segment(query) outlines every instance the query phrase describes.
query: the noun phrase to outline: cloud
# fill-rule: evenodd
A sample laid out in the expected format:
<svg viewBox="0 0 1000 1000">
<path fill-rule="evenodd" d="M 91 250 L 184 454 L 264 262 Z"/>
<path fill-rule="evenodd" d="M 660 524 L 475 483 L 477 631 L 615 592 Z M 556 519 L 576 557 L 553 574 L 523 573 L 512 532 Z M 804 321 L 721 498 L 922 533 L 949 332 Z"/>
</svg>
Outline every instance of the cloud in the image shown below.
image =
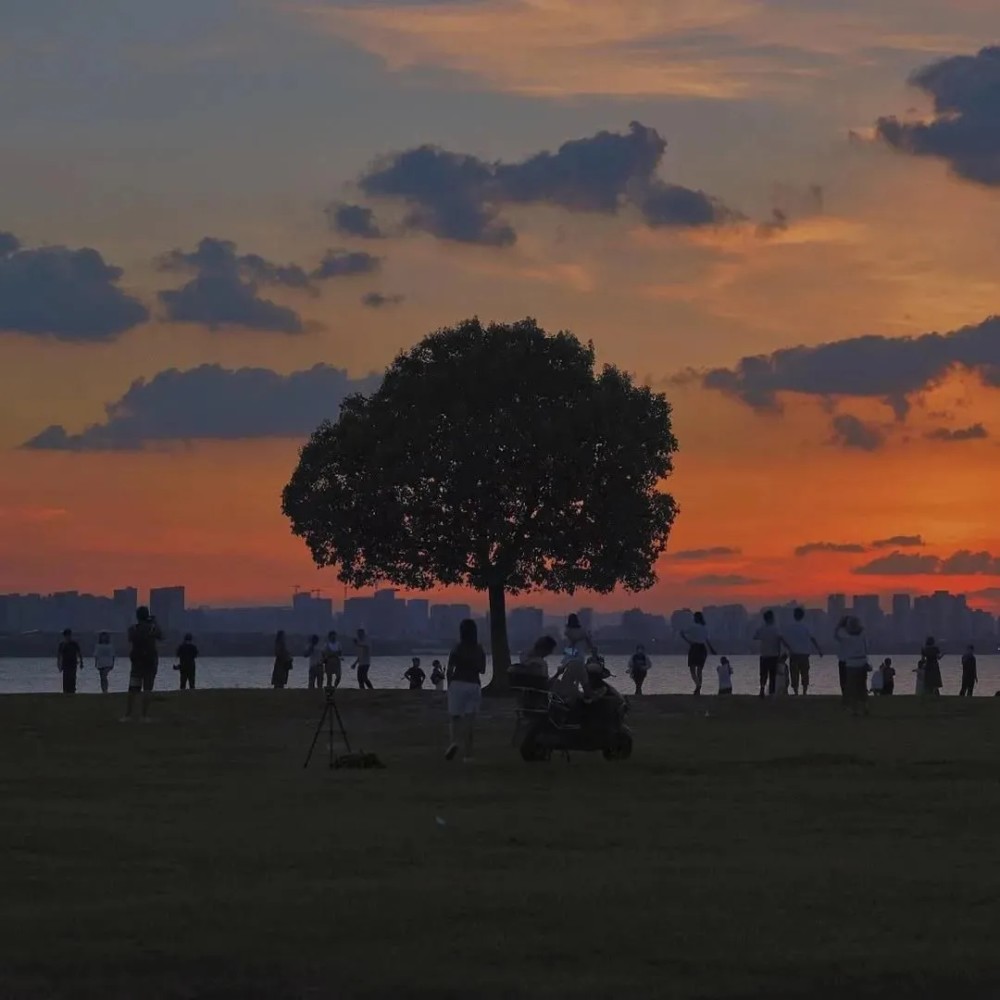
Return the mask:
<svg viewBox="0 0 1000 1000">
<path fill-rule="evenodd" d="M 686 581 L 688 585 L 709 587 L 746 586 L 767 582 L 738 574 L 706 574 L 691 578 Z"/>
<path fill-rule="evenodd" d="M 963 369 L 976 374 L 985 386 L 1000 389 L 1000 318 L 993 316 L 980 323 L 945 334 L 933 332 L 911 337 L 893 338 L 871 334 L 813 346 L 796 346 L 761 355 L 743 357 L 733 368 L 716 368 L 699 374 L 704 387 L 724 393 L 761 412 L 781 412 L 783 392 L 825 398 L 860 397 L 884 400 L 901 420 L 909 410 L 909 397 L 944 379 L 953 369 Z"/>
<path fill-rule="evenodd" d="M 345 203 L 331 203 L 325 210 L 329 225 L 332 230 L 343 235 L 372 239 L 379 239 L 384 235 L 376 220 L 374 211 L 368 207 L 360 205 Z"/>
<path fill-rule="evenodd" d="M 897 535 L 882 539 L 876 540 L 871 543 L 871 547 L 876 549 L 891 548 L 924 547 L 925 543 L 921 535 Z"/>
<path fill-rule="evenodd" d="M 320 264 L 312 273 L 312 277 L 317 280 L 322 280 L 371 274 L 379 269 L 382 261 L 380 257 L 358 251 L 328 250 Z"/>
<path fill-rule="evenodd" d="M 656 130 L 633 121 L 627 133 L 601 132 L 589 137 L 565 142 L 554 152 L 543 151 L 517 163 L 487 162 L 476 157 L 427 145 L 379 158 L 358 182 L 367 197 L 403 200 L 409 208 L 402 224 L 405 230 L 426 232 L 445 240 L 499 247 L 512 245 L 518 236 L 512 226 L 499 216 L 503 206 L 545 204 L 576 212 L 615 214 L 630 206 L 651 226 L 699 227 L 731 221 L 740 216 L 720 201 L 703 192 L 664 182 L 656 175 L 668 145 Z"/>
<path fill-rule="evenodd" d="M 204 365 L 190 370 L 167 369 L 148 379 L 137 379 L 120 399 L 107 405 L 104 420 L 73 434 L 61 426 L 51 426 L 21 446 L 26 449 L 68 451 L 133 451 L 150 444 L 212 439 L 227 440 L 269 437 L 305 437 L 325 418 L 336 418 L 341 401 L 351 393 L 374 391 L 380 380 L 376 375 L 354 380 L 343 370 L 322 364 L 286 375 L 262 368 L 226 369 L 218 365 Z"/>
<path fill-rule="evenodd" d="M 378 292 L 369 292 L 363 296 L 361 300 L 363 305 L 369 308 L 377 309 L 398 304 L 405 300 L 403 294 L 392 294 L 388 295 Z"/>
<path fill-rule="evenodd" d="M 145 305 L 121 290 L 118 285 L 123 273 L 120 268 L 107 264 L 96 249 L 70 249 L 59 245 L 26 249 L 12 233 L 0 231 L 0 330 L 34 336 L 50 336 L 66 342 L 87 343 L 110 341 L 147 320 L 150 313 Z"/>
<path fill-rule="evenodd" d="M 725 546 L 715 546 L 706 548 L 686 550 L 682 550 L 668 554 L 671 559 L 684 561 L 696 561 L 741 555 L 741 549 Z"/>
<path fill-rule="evenodd" d="M 883 433 L 877 426 L 865 422 L 850 414 L 841 414 L 834 417 L 831 423 L 833 434 L 830 442 L 847 448 L 868 451 L 875 451 L 882 447 L 885 442 L 885 437 Z"/>
<path fill-rule="evenodd" d="M 942 428 L 936 428 L 925 435 L 926 439 L 944 442 L 960 442 L 985 439 L 989 437 L 989 433 L 982 423 L 977 423 L 968 427 L 956 429 Z"/>
<path fill-rule="evenodd" d="M 896 551 L 853 569 L 853 573 L 861 575 L 894 576 L 911 575 L 965 576 L 978 575 L 1000 575 L 1000 558 L 986 551 L 961 550 L 945 558 L 932 555 L 909 554 Z"/>
<path fill-rule="evenodd" d="M 796 557 L 804 557 L 816 553 L 864 553 L 866 550 L 865 546 L 855 543 L 838 543 L 822 541 L 806 543 L 795 548 L 794 553 Z"/>
<path fill-rule="evenodd" d="M 1000 46 L 982 48 L 976 55 L 955 56 L 932 63 L 916 72 L 909 81 L 933 98 L 934 116 L 928 121 L 902 121 L 894 116 L 878 118 L 875 135 L 895 149 L 916 156 L 934 157 L 944 160 L 959 177 L 984 185 L 1000 187 Z"/>
</svg>

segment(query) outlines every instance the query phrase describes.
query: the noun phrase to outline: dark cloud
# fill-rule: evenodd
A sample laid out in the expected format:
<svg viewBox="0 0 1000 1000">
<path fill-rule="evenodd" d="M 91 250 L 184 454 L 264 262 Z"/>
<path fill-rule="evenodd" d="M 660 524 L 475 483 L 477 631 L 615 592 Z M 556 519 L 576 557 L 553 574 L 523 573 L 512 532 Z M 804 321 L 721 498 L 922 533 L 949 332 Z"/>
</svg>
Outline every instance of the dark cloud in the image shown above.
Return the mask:
<svg viewBox="0 0 1000 1000">
<path fill-rule="evenodd" d="M 161 269 L 169 271 L 192 271 L 202 275 L 234 275 L 247 282 L 287 287 L 295 289 L 305 289 L 310 287 L 310 277 L 303 268 L 296 264 L 282 265 L 275 264 L 256 254 L 237 254 L 235 242 L 213 237 L 204 237 L 193 252 L 184 252 L 176 249 L 164 254 L 160 261 Z"/>
<path fill-rule="evenodd" d="M 729 395 L 760 411 L 781 412 L 781 393 L 795 393 L 824 398 L 865 397 L 884 400 L 901 420 L 908 413 L 910 396 L 937 383 L 957 367 L 975 373 L 986 386 L 1000 388 L 1000 317 L 991 317 L 979 324 L 944 334 L 934 333 L 898 338 L 870 335 L 817 345 L 781 349 L 771 354 L 743 357 L 734 368 L 716 368 L 700 374 L 703 386 Z"/>
<path fill-rule="evenodd" d="M 374 211 L 368 207 L 360 205 L 344 203 L 334 203 L 326 207 L 325 212 L 330 228 L 337 233 L 344 235 L 369 239 L 379 239 L 384 235 L 376 219 Z"/>
<path fill-rule="evenodd" d="M 91 248 L 71 249 L 61 246 L 50 246 L 28 249 L 11 233 L 0 231 L 0 330 L 36 336 L 50 336 L 60 340 L 81 343 L 111 340 L 148 319 L 149 313 L 145 305 L 123 292 L 118 286 L 123 270 L 106 263 L 99 252 Z"/>
<path fill-rule="evenodd" d="M 388 295 L 378 292 L 369 292 L 363 296 L 361 300 L 363 305 L 369 308 L 377 309 L 399 304 L 404 300 L 404 296 L 400 294 L 394 294 Z"/>
<path fill-rule="evenodd" d="M 686 581 L 688 585 L 710 587 L 744 586 L 762 583 L 766 581 L 737 574 L 707 574 L 691 578 Z"/>
<path fill-rule="evenodd" d="M 898 576 L 905 575 L 938 575 L 943 576 L 1000 575 L 1000 558 L 986 551 L 974 552 L 970 550 L 961 550 L 945 558 L 932 555 L 910 554 L 896 551 L 855 568 L 853 572 L 860 575 Z"/>
<path fill-rule="evenodd" d="M 888 538 L 876 540 L 871 543 L 871 547 L 876 549 L 889 548 L 915 548 L 924 547 L 925 543 L 921 535 L 896 535 Z"/>
<path fill-rule="evenodd" d="M 600 132 L 591 137 L 568 141 L 554 152 L 541 152 L 517 163 L 490 163 L 473 156 L 425 145 L 380 159 L 360 178 L 360 187 L 368 197 L 401 199 L 410 207 L 403 228 L 428 232 L 443 239 L 494 246 L 508 246 L 516 240 L 515 230 L 499 216 L 504 205 L 546 204 L 577 212 L 614 214 L 631 204 L 650 226 L 694 227 L 729 221 L 738 215 L 706 193 L 663 182 L 656 175 L 667 146 L 657 131 L 633 121 L 627 133 Z"/>
<path fill-rule="evenodd" d="M 848 448 L 866 451 L 875 451 L 882 447 L 885 442 L 884 434 L 877 426 L 865 422 L 850 414 L 841 414 L 834 417 L 831 423 L 832 434 L 831 443 Z"/>
<path fill-rule="evenodd" d="M 698 561 L 724 557 L 737 556 L 741 554 L 741 550 L 737 548 L 724 546 L 685 550 L 669 553 L 670 558 L 683 561 Z"/>
<path fill-rule="evenodd" d="M 320 264 L 312 273 L 312 277 L 318 280 L 322 280 L 371 274 L 379 269 L 381 265 L 381 258 L 364 252 L 340 250 L 328 250 Z"/>
<path fill-rule="evenodd" d="M 930 440 L 946 442 L 960 442 L 985 439 L 989 437 L 989 433 L 982 423 L 977 423 L 968 427 L 956 429 L 942 428 L 937 428 L 927 433 L 925 437 Z"/>
<path fill-rule="evenodd" d="M 955 56 L 931 64 L 917 71 L 911 78 L 911 83 L 932 97 L 935 114 L 929 121 L 902 121 L 894 116 L 879 118 L 876 124 L 876 135 L 895 149 L 912 155 L 934 157 L 946 161 L 958 176 L 984 185 L 1000 186 L 1000 46 L 985 47 L 976 55 Z"/>
<path fill-rule="evenodd" d="M 208 439 L 227 440 L 268 437 L 306 437 L 324 418 L 336 418 L 341 401 L 350 393 L 374 391 L 379 381 L 377 375 L 354 380 L 344 371 L 324 364 L 286 375 L 260 368 L 226 369 L 218 365 L 205 365 L 185 371 L 170 368 L 149 379 L 137 379 L 120 399 L 107 405 L 105 420 L 72 434 L 61 426 L 51 426 L 21 446 L 27 449 L 74 451 L 138 450 L 150 444 Z"/>
<path fill-rule="evenodd" d="M 816 553 L 849 553 L 858 554 L 867 551 L 864 545 L 853 543 L 839 543 L 823 541 L 806 543 L 795 548 L 794 553 L 796 557 L 804 557 Z"/>
</svg>

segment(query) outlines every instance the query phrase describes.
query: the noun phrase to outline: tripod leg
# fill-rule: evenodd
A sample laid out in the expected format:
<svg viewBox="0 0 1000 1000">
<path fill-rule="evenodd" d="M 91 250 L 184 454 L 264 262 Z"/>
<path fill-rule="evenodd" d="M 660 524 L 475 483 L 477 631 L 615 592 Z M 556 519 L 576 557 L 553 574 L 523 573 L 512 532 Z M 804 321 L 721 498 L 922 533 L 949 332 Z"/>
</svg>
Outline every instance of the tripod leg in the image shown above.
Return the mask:
<svg viewBox="0 0 1000 1000">
<path fill-rule="evenodd" d="M 335 702 L 331 700 L 331 703 L 345 746 L 348 753 L 352 752 L 347 734 L 338 709 Z M 333 721 L 331 717 L 331 745 L 332 743 L 332 739 Z"/>
<path fill-rule="evenodd" d="M 330 706 L 326 705 L 316 728 L 314 736 L 304 762 L 303 769 L 307 768 L 309 764 L 321 731 L 330 711 Z"/>
<path fill-rule="evenodd" d="M 331 692 L 328 696 L 327 707 L 327 712 L 329 724 L 328 729 L 328 741 L 329 767 L 332 771 L 335 767 L 334 740 L 334 714 L 337 710 Z M 333 712 L 329 712 L 332 707 Z"/>
</svg>

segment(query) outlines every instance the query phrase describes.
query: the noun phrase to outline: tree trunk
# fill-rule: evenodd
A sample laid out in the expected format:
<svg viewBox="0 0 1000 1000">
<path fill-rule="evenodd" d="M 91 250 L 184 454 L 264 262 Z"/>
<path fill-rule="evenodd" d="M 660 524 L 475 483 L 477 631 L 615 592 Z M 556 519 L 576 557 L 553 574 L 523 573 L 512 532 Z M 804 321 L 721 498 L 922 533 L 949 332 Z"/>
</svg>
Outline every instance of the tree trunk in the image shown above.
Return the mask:
<svg viewBox="0 0 1000 1000">
<path fill-rule="evenodd" d="M 504 584 L 490 584 L 489 591 L 490 632 L 492 656 L 492 678 L 486 689 L 488 695 L 506 695 L 510 693 L 508 672 L 511 662 L 507 630 L 505 591 Z"/>
</svg>

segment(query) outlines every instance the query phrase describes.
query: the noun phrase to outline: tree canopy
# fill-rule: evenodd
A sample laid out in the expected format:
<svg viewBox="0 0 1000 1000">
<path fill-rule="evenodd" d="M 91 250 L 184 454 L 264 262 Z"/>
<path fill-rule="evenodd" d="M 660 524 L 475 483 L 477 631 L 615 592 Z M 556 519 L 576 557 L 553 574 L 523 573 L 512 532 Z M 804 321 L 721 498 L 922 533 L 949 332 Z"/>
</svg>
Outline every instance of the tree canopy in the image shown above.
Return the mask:
<svg viewBox="0 0 1000 1000">
<path fill-rule="evenodd" d="M 620 585 L 633 592 L 653 585 L 657 558 L 664 551 L 678 506 L 661 485 L 671 472 L 677 444 L 671 429 L 671 408 L 664 395 L 634 384 L 628 375 L 612 365 L 595 372 L 595 350 L 564 331 L 550 336 L 532 320 L 485 326 L 473 319 L 431 334 L 391 363 L 377 392 L 347 397 L 335 422 L 326 421 L 313 433 L 283 494 L 283 511 L 319 566 L 336 566 L 340 580 L 357 588 L 387 582 L 406 589 L 424 590 L 437 585 L 463 585 L 489 593 L 495 676 L 509 664 L 504 595 L 540 589 L 571 594 L 579 588 L 605 593 Z"/>
</svg>

